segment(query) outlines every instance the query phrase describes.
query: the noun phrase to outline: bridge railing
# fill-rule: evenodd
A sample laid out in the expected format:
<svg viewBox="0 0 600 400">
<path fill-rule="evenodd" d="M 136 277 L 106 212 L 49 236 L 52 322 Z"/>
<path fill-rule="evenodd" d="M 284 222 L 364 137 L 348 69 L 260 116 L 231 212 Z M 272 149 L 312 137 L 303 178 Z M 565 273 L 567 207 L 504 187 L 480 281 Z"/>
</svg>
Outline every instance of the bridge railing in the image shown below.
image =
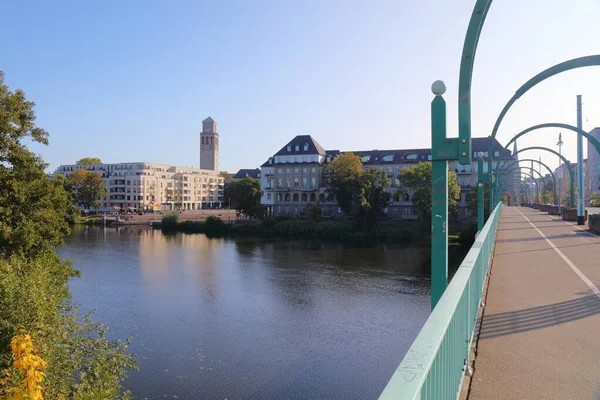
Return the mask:
<svg viewBox="0 0 600 400">
<path fill-rule="evenodd" d="M 380 399 L 410 400 L 423 399 L 457 399 L 460 393 L 463 377 L 468 363 L 470 348 L 482 295 L 483 287 L 488 269 L 492 259 L 502 203 L 498 203 L 488 220 L 477 236 L 473 245 L 437 304 L 381 395 Z"/>
</svg>

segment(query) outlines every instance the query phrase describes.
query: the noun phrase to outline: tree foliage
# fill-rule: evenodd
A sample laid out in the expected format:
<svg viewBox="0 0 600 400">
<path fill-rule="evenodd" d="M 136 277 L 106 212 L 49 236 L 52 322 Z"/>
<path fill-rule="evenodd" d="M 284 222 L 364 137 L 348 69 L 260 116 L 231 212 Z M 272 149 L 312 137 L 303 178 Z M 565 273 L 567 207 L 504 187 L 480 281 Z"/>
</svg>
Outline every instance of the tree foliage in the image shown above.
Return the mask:
<svg viewBox="0 0 600 400">
<path fill-rule="evenodd" d="M 260 186 L 260 181 L 250 177 L 231 182 L 226 188 L 224 195 L 225 199 L 229 201 L 231 206 L 236 210 L 238 214 L 242 214 L 251 217 L 256 217 L 261 215 L 260 199 L 262 194 Z"/>
<path fill-rule="evenodd" d="M 466 199 L 467 207 L 473 216 L 477 216 L 478 214 L 477 199 L 478 201 L 477 190 L 477 186 L 472 186 L 470 191 L 467 195 Z M 484 220 L 487 220 L 490 214 L 489 205 L 489 185 L 486 181 L 483 185 L 484 185 L 484 198 L 483 202 L 484 210 Z"/>
<path fill-rule="evenodd" d="M 84 157 L 76 162 L 76 165 L 85 165 L 102 164 L 102 162 L 100 158 L 96 157 Z"/>
<path fill-rule="evenodd" d="M 360 229 L 367 231 L 374 229 L 383 211 L 389 203 L 389 197 L 384 188 L 389 186 L 390 180 L 385 172 L 372 169 L 364 169 L 359 157 L 351 153 L 345 153 L 334 159 L 327 167 L 329 174 L 327 185 L 328 200 L 336 200 L 340 208 L 348 215 L 353 215 Z"/>
<path fill-rule="evenodd" d="M 404 195 L 412 195 L 412 202 L 417 208 L 420 217 L 426 221 L 430 220 L 432 203 L 432 189 L 431 185 L 432 179 L 432 166 L 431 162 L 421 162 L 411 167 L 403 169 L 400 174 L 399 179 L 401 188 L 399 192 Z M 458 201 L 460 198 L 460 187 L 457 181 L 455 171 L 448 171 L 448 206 L 450 214 L 456 215 L 458 208 Z"/>
<path fill-rule="evenodd" d="M 85 169 L 81 169 L 70 174 L 67 177 L 68 188 L 70 189 L 73 199 L 87 209 L 91 206 L 97 209 L 102 204 L 101 199 L 105 198 L 107 193 L 105 183 L 101 175 L 96 172 L 91 172 Z"/>
<path fill-rule="evenodd" d="M 23 141 L 28 140 L 48 144 L 48 133 L 35 125 L 34 103 L 26 100 L 22 91 L 9 91 L 0 72 L 0 370 L 13 368 L 10 342 L 21 329 L 25 329 L 31 336 L 40 356 L 48 364 L 44 370 L 44 396 L 53 399 L 115 399 L 122 393 L 121 383 L 127 370 L 135 365 L 132 355 L 126 353 L 127 343 L 107 341 L 104 335 L 105 328 L 87 319 L 79 323 L 77 310 L 71 305 L 68 281 L 79 274 L 71 263 L 61 260 L 54 249 L 63 242 L 64 235 L 69 232 L 68 217 L 73 208 L 71 197 L 65 189 L 66 180 L 62 178 L 51 180 L 44 172 L 46 165 L 40 157 L 29 151 Z"/>
</svg>

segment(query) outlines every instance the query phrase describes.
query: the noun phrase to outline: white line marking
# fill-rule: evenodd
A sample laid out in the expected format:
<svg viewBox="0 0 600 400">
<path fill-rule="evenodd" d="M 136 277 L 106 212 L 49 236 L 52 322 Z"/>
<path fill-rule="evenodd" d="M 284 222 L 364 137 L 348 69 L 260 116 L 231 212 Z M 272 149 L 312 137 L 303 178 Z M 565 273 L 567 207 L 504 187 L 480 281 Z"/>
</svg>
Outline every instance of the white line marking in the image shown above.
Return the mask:
<svg viewBox="0 0 600 400">
<path fill-rule="evenodd" d="M 596 286 L 576 267 L 574 263 L 569 260 L 538 228 L 519 210 L 517 208 L 516 210 L 538 233 L 542 237 L 546 240 L 546 241 L 554 250 L 580 278 L 592 291 L 600 299 L 600 289 Z"/>
</svg>

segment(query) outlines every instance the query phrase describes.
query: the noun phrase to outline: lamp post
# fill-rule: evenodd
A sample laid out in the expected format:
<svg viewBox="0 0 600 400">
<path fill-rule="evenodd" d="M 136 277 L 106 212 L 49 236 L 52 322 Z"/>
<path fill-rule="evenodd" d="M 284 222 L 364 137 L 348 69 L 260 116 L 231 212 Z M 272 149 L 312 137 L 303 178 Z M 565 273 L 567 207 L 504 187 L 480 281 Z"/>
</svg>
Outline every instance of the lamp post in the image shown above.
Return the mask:
<svg viewBox="0 0 600 400">
<path fill-rule="evenodd" d="M 583 136 L 579 131 L 577 134 L 577 179 L 578 193 L 577 216 L 577 225 L 584 225 L 585 221 L 584 212 L 584 180 L 583 157 Z M 580 131 L 582 128 L 582 96 L 577 94 L 577 127 Z"/>
<path fill-rule="evenodd" d="M 485 216 L 484 215 L 484 182 L 487 180 L 483 171 L 484 162 L 483 160 L 484 152 L 478 152 L 478 173 L 477 196 L 477 226 L 478 232 L 483 229 Z"/>
</svg>

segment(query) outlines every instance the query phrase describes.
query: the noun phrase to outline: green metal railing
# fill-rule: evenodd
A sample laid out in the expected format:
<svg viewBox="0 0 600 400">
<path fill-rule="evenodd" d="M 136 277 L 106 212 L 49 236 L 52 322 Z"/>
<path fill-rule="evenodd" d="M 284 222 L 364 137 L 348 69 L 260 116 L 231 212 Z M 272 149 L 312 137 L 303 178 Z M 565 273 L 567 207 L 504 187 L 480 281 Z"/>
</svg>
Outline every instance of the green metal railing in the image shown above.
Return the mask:
<svg viewBox="0 0 600 400">
<path fill-rule="evenodd" d="M 493 255 L 498 224 L 503 203 L 499 203 L 493 211 L 453 278 L 381 395 L 380 399 L 408 400 L 427 399 L 458 399 L 465 370 L 468 364 L 470 348 L 482 295 L 483 287 L 488 269 Z"/>
</svg>

